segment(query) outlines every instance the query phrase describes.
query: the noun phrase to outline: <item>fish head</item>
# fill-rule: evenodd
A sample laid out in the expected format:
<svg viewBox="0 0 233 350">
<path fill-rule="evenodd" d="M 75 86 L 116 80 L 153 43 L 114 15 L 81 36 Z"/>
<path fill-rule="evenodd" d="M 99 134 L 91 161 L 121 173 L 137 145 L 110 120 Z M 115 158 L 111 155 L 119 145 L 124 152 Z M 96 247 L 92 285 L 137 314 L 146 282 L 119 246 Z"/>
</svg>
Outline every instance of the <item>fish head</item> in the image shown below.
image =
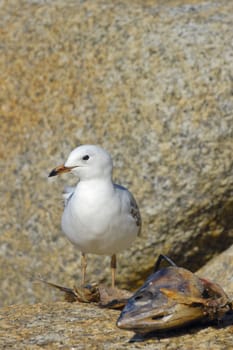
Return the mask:
<svg viewBox="0 0 233 350">
<path fill-rule="evenodd" d="M 177 267 L 169 267 L 160 270 L 154 273 L 147 279 L 145 283 L 128 301 L 121 313 L 117 321 L 117 326 L 122 329 L 132 330 L 137 333 L 147 333 L 158 330 L 162 331 L 182 326 L 196 320 L 204 317 L 201 296 L 204 290 L 203 282 L 195 275 L 191 272 L 185 269 Z"/>
</svg>

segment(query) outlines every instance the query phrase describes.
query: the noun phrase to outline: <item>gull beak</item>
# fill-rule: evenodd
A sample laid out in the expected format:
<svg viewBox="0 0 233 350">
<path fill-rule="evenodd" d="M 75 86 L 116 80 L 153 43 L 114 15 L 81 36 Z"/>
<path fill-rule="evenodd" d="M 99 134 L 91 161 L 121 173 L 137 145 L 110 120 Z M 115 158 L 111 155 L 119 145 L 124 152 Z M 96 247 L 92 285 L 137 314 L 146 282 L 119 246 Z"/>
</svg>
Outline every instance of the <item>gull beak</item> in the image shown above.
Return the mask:
<svg viewBox="0 0 233 350">
<path fill-rule="evenodd" d="M 70 172 L 74 167 L 67 167 L 63 165 L 59 165 L 61 166 L 58 166 L 51 171 L 49 175 L 49 177 L 51 177 L 64 173 Z"/>
</svg>

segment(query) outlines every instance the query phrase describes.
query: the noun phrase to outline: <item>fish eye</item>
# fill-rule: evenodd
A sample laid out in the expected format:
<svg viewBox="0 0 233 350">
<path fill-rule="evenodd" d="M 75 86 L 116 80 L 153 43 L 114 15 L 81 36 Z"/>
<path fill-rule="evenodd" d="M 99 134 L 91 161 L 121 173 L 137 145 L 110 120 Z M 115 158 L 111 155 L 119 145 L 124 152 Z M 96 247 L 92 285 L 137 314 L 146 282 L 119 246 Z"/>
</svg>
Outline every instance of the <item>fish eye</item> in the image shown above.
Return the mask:
<svg viewBox="0 0 233 350">
<path fill-rule="evenodd" d="M 90 158 L 89 155 L 86 155 L 81 158 L 84 160 L 88 160 Z"/>
</svg>

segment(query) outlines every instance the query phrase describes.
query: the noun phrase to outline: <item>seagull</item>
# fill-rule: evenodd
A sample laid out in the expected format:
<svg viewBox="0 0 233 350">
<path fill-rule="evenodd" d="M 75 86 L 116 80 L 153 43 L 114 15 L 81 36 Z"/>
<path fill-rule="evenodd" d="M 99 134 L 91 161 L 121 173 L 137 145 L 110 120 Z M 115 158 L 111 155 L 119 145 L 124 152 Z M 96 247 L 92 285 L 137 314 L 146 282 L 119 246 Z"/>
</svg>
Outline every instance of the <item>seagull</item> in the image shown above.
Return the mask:
<svg viewBox="0 0 233 350">
<path fill-rule="evenodd" d="M 140 235 L 141 227 L 141 218 L 138 206 L 133 196 L 125 187 L 113 183 L 112 178 L 113 163 L 110 154 L 100 146 L 94 145 L 81 145 L 73 150 L 64 164 L 56 167 L 50 172 L 49 177 L 64 173 L 71 173 L 79 178 L 79 181 L 75 187 L 69 187 L 64 195 L 65 205 L 61 222 L 62 230 L 68 238 L 82 253 L 81 261 L 82 277 L 82 283 L 84 286 L 86 279 L 86 269 L 87 265 L 86 258 L 87 254 L 107 255 L 111 256 L 111 265 L 112 287 L 115 288 L 116 269 L 117 263 L 116 254 L 130 247 L 133 241 Z"/>
</svg>

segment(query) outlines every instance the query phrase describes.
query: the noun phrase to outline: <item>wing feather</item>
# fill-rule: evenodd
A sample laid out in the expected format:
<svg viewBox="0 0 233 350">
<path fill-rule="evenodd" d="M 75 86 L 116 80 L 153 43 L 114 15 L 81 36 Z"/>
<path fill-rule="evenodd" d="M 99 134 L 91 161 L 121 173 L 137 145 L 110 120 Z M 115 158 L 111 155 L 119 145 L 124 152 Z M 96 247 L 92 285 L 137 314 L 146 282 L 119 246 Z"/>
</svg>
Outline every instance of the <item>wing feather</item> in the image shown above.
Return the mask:
<svg viewBox="0 0 233 350">
<path fill-rule="evenodd" d="M 141 229 L 142 223 L 140 211 L 136 201 L 132 193 L 127 190 L 128 189 L 120 185 L 116 184 L 114 184 L 115 188 L 121 191 L 126 191 L 127 195 L 129 199 L 130 205 L 130 213 L 132 217 L 133 217 L 135 221 L 137 226 L 139 227 L 138 236 L 142 235 L 141 234 Z"/>
</svg>

